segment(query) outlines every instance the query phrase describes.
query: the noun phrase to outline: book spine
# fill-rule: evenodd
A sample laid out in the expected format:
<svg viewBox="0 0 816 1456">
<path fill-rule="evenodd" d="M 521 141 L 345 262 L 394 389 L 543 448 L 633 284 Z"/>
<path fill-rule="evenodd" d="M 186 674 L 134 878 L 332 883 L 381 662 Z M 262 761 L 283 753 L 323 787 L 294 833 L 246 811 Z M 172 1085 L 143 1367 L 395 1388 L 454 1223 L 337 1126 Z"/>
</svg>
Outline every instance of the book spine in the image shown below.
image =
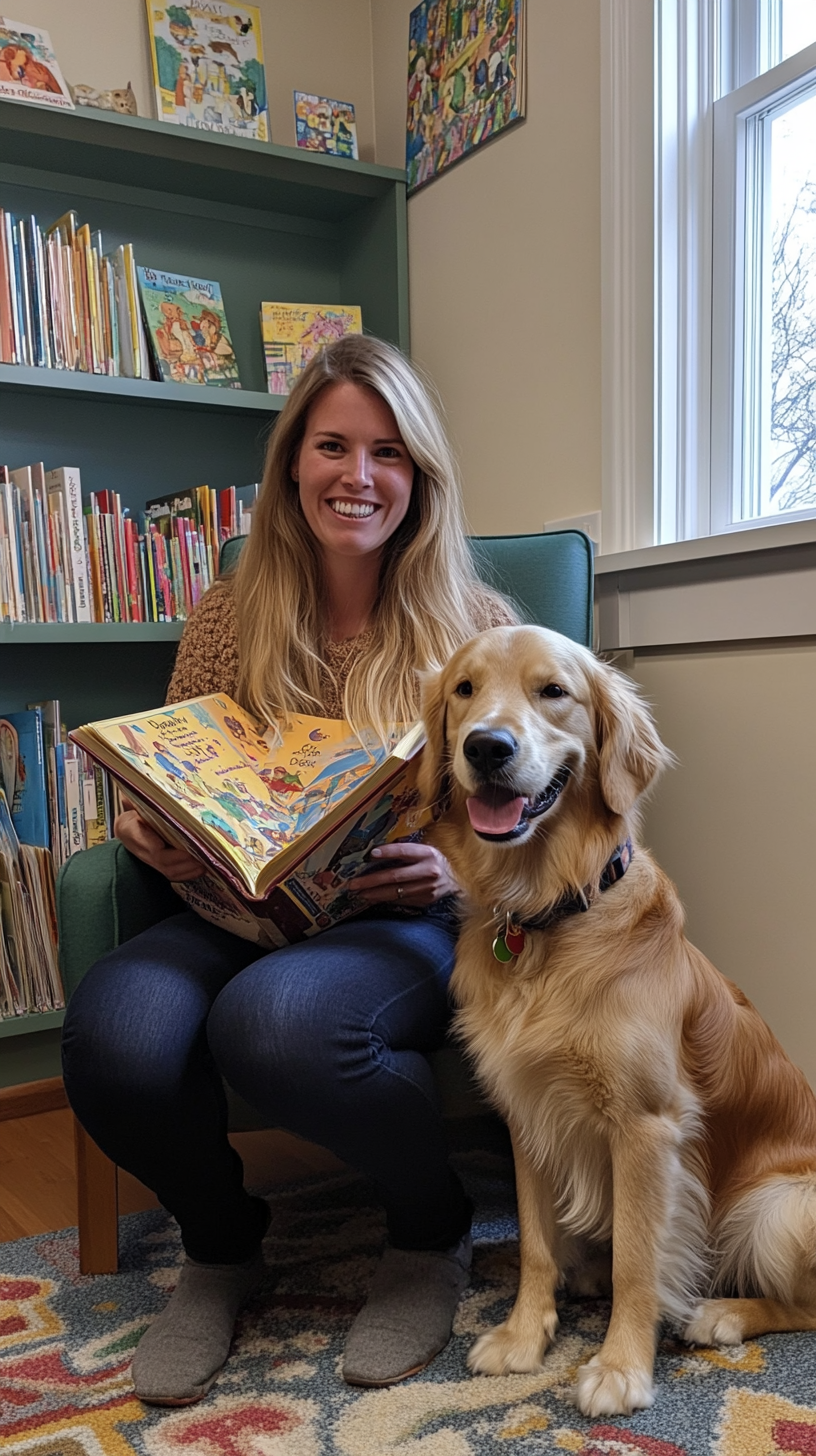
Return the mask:
<svg viewBox="0 0 816 1456">
<path fill-rule="evenodd" d="M 39 361 L 42 367 L 53 367 L 53 355 L 50 319 L 50 307 L 42 232 L 35 217 L 30 217 L 30 231 L 32 247 L 32 268 L 37 304 L 39 346 Z"/>
<path fill-rule="evenodd" d="M 14 364 L 18 362 L 16 348 L 14 320 L 12 258 L 9 254 L 9 242 L 6 225 L 7 213 L 0 209 L 0 358 L 2 362 Z"/>
<path fill-rule="evenodd" d="M 15 261 L 19 303 L 18 310 L 20 316 L 23 338 L 23 363 L 33 366 L 36 362 L 33 340 L 32 310 L 25 219 L 19 218 L 15 228 Z"/>
<path fill-rule="evenodd" d="M 61 744 L 65 751 L 63 758 L 65 807 L 67 830 L 67 853 L 68 857 L 85 848 L 85 834 L 79 759 L 76 749 Z"/>
<path fill-rule="evenodd" d="M 80 473 L 78 467 L 61 467 L 46 473 L 46 487 L 49 493 L 54 493 L 61 499 L 69 543 L 69 566 L 66 574 L 71 586 L 75 619 L 79 622 L 91 622 L 92 618 L 88 564 L 85 542 Z"/>
</svg>

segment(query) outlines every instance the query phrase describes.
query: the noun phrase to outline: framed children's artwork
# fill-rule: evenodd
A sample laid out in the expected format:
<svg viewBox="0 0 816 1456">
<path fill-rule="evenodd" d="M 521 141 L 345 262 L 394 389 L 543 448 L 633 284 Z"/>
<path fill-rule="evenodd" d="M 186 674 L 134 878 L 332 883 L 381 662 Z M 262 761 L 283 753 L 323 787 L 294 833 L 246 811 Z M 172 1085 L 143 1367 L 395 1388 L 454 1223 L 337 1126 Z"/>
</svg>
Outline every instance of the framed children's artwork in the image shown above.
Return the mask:
<svg viewBox="0 0 816 1456">
<path fill-rule="evenodd" d="M 0 98 L 51 106 L 61 109 L 74 109 L 74 104 L 68 87 L 59 69 L 48 32 L 25 22 L 20 22 L 0 16 Z"/>
<path fill-rule="evenodd" d="M 158 4 L 153 0 L 146 0 L 158 119 L 177 124 L 264 141 L 269 141 L 268 105 L 264 69 L 260 10 L 255 6 L 238 4 L 225 0 L 192 0 L 186 4 Z"/>
<path fill-rule="evenodd" d="M 297 147 L 352 159 L 358 159 L 358 148 L 354 105 L 329 98 L 295 91 L 294 102 Z"/>
<path fill-rule="evenodd" d="M 407 186 L 410 194 L 525 115 L 525 0 L 422 0 L 410 13 L 406 156 Z"/>
</svg>

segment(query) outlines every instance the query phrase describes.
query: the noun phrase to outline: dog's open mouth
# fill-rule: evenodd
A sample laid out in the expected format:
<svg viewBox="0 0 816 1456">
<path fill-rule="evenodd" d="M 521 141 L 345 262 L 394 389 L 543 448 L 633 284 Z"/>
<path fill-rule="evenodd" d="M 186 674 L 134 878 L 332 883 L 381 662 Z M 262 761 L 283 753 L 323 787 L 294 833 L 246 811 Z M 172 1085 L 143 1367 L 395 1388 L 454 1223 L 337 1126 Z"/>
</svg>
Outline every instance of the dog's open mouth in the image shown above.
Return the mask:
<svg viewBox="0 0 816 1456">
<path fill-rule="evenodd" d="M 471 826 L 481 838 L 493 840 L 510 840 L 522 834 L 529 822 L 547 812 L 555 803 L 565 787 L 570 776 L 570 769 L 566 766 L 561 766 L 545 790 L 533 798 L 515 795 L 511 789 L 496 785 L 485 786 L 478 794 L 468 798 L 466 804 Z"/>
</svg>

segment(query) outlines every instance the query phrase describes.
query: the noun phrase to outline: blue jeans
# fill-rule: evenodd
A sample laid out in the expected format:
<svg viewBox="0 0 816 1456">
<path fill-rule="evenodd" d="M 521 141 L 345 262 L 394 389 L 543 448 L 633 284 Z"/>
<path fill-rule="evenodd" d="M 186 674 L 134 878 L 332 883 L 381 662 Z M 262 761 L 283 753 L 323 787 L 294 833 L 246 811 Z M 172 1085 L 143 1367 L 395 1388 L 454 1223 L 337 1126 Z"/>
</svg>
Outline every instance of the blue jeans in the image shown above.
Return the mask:
<svg viewBox="0 0 816 1456">
<path fill-rule="evenodd" d="M 242 1162 L 227 1140 L 227 1112 L 222 1077 L 269 1122 L 324 1146 L 372 1180 L 386 1210 L 390 1239 L 397 1247 L 439 1249 L 453 1246 L 469 1227 L 471 1207 L 447 1159 L 444 1133 L 426 1053 L 442 1044 L 449 1022 L 448 986 L 456 939 L 449 926 L 431 914 L 413 918 L 370 912 L 303 943 L 258 957 L 258 948 L 186 912 L 166 919 L 107 955 L 90 969 L 70 1001 L 64 1029 L 63 1060 L 67 1096 L 80 1121 L 107 1155 L 146 1184 L 178 1221 L 187 1254 L 203 1262 L 238 1262 L 252 1254 L 264 1230 L 265 1207 L 244 1192 Z"/>
</svg>

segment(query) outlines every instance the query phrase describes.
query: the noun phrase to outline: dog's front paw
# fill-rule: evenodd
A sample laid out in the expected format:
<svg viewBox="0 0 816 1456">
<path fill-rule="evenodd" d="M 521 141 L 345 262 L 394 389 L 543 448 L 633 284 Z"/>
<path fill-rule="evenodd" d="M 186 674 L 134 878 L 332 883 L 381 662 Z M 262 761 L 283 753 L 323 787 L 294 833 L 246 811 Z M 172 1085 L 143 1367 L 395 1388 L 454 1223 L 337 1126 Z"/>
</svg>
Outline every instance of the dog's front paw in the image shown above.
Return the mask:
<svg viewBox="0 0 816 1456">
<path fill-rule="evenodd" d="M 472 1373 L 488 1375 L 505 1375 L 511 1373 L 537 1373 L 542 1367 L 542 1359 L 555 1334 L 558 1320 L 554 1317 L 545 1323 L 539 1323 L 535 1337 L 519 1332 L 509 1320 L 480 1336 L 468 1354 L 467 1363 Z"/>
<path fill-rule="evenodd" d="M 628 1415 L 637 1409 L 646 1408 L 652 1405 L 654 1397 L 651 1375 L 648 1370 L 623 1370 L 612 1367 L 604 1363 L 599 1354 L 578 1370 L 576 1385 L 576 1402 L 583 1415 L 594 1417 L 605 1415 Z"/>
<path fill-rule="evenodd" d="M 684 1338 L 688 1343 L 702 1346 L 735 1345 L 741 1344 L 744 1336 L 743 1323 L 738 1307 L 739 1300 L 707 1300 L 699 1305 L 684 1332 Z"/>
</svg>

